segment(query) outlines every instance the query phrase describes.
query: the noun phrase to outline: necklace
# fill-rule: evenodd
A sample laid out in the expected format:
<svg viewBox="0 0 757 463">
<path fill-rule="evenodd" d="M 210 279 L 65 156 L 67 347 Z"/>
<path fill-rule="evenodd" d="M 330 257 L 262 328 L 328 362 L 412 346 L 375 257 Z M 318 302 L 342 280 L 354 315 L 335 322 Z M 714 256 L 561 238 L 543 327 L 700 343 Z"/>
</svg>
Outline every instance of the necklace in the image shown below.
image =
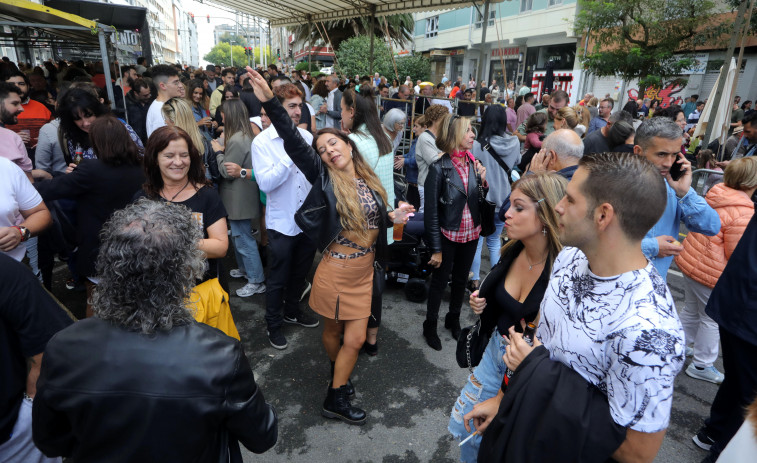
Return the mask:
<svg viewBox="0 0 757 463">
<path fill-rule="evenodd" d="M 529 259 L 527 254 L 525 253 L 524 252 L 527 261 L 529 265 L 529 271 L 532 270 L 533 267 L 544 263 L 547 259 L 546 257 L 540 262 L 539 262 L 532 264 L 531 265 L 530 259 Z"/>
<path fill-rule="evenodd" d="M 168 199 L 169 202 L 173 202 L 176 197 L 183 191 L 185 190 L 189 183 L 189 179 L 187 179 L 187 181 L 183 187 L 175 194 L 170 198 L 172 199 Z M 165 194 L 165 186 L 164 188 L 164 192 Z M 167 199 L 165 195 L 164 196 L 164 198 Z"/>
</svg>

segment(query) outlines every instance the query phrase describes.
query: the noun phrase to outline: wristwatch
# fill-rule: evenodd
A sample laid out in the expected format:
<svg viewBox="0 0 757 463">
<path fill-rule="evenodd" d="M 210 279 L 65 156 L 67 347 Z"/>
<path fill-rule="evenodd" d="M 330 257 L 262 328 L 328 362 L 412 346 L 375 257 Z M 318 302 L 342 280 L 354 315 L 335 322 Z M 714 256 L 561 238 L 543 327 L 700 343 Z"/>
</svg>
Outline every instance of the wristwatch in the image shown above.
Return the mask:
<svg viewBox="0 0 757 463">
<path fill-rule="evenodd" d="M 21 226 L 14 226 L 14 228 L 18 229 L 18 230 L 21 235 L 21 242 L 25 242 L 26 241 L 31 237 L 31 233 L 28 228 Z"/>
<path fill-rule="evenodd" d="M 240 174 L 241 178 L 246 178 L 247 172 L 247 170 L 243 168 L 240 170 Z"/>
</svg>

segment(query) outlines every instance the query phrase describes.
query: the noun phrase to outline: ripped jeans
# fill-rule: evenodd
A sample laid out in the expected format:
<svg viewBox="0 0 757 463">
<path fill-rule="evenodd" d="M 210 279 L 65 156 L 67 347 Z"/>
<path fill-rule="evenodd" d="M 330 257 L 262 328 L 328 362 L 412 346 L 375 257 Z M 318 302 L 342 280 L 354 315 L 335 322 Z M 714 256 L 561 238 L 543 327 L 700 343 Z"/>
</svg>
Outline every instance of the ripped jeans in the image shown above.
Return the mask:
<svg viewBox="0 0 757 463">
<path fill-rule="evenodd" d="M 453 407 L 448 427 L 449 432 L 460 442 L 471 434 L 464 428 L 463 417 L 466 413 L 470 412 L 475 404 L 496 396 L 500 389 L 506 368 L 503 358 L 505 351 L 506 342 L 496 328 L 495 328 L 479 364 L 469 376 L 466 384 L 463 388 Z M 477 435 L 460 448 L 460 461 L 467 463 L 473 463 L 477 461 L 478 453 L 482 437 Z M 475 429 L 471 420 L 469 424 L 472 433 Z"/>
</svg>

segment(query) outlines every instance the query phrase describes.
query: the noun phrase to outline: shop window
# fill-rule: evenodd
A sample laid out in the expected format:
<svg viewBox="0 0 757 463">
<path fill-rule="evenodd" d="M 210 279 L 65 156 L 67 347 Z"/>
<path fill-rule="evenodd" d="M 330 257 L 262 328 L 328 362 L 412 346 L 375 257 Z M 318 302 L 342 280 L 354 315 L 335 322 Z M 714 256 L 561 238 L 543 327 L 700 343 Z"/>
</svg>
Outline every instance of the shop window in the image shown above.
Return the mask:
<svg viewBox="0 0 757 463">
<path fill-rule="evenodd" d="M 564 2 L 561 0 L 549 0 L 548 2 L 548 6 L 553 6 L 560 5 Z"/>
<path fill-rule="evenodd" d="M 533 0 L 521 0 L 520 11 L 520 12 L 524 12 L 531 11 L 532 9 L 533 4 Z"/>
<path fill-rule="evenodd" d="M 434 16 L 426 19 L 426 26 L 425 37 L 427 38 L 436 37 L 438 34 L 438 30 L 439 16 Z"/>
<path fill-rule="evenodd" d="M 476 14 L 477 19 L 476 20 L 475 25 L 475 29 L 479 29 L 482 27 L 483 23 L 482 15 L 481 13 L 477 11 Z M 493 27 L 494 25 L 494 20 L 496 16 L 496 11 L 490 11 L 489 14 L 489 20 L 487 28 L 488 27 Z"/>
</svg>

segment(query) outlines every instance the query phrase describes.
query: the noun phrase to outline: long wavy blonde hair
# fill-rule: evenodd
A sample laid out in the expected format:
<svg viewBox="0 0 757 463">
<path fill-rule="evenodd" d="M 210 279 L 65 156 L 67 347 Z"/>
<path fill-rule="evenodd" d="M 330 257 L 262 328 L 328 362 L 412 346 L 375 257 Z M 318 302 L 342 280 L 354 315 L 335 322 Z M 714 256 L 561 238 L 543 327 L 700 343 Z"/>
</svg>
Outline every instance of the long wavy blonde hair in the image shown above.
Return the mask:
<svg viewBox="0 0 757 463">
<path fill-rule="evenodd" d="M 181 128 L 188 133 L 194 145 L 202 157 L 205 153 L 205 147 L 204 138 L 200 132 L 196 122 L 191 107 L 185 98 L 175 97 L 170 99 L 163 105 L 162 110 L 163 117 L 168 120 L 177 127 Z"/>
<path fill-rule="evenodd" d="M 368 236 L 368 223 L 359 198 L 355 178 L 361 178 L 369 188 L 379 194 L 386 208 L 394 205 L 388 205 L 386 192 L 377 176 L 359 152 L 354 142 L 342 132 L 332 128 L 324 128 L 319 131 L 313 141 L 313 147 L 318 154 L 316 143 L 320 135 L 329 134 L 334 135 L 351 147 L 352 151 L 352 157 L 355 173 L 355 177 L 344 171 L 329 168 L 329 175 L 337 202 L 336 206 L 342 228 L 353 233 L 361 240 L 366 240 Z"/>
<path fill-rule="evenodd" d="M 550 267 L 559 253 L 563 249 L 559 238 L 558 225 L 558 216 L 554 208 L 564 196 L 568 182 L 564 177 L 554 172 L 544 173 L 530 174 L 522 177 L 512 185 L 512 191 L 518 190 L 537 204 L 537 217 L 545 228 L 548 243 L 547 247 L 548 253 L 547 263 Z M 510 240 L 501 249 L 502 254 L 519 240 Z"/>
</svg>

